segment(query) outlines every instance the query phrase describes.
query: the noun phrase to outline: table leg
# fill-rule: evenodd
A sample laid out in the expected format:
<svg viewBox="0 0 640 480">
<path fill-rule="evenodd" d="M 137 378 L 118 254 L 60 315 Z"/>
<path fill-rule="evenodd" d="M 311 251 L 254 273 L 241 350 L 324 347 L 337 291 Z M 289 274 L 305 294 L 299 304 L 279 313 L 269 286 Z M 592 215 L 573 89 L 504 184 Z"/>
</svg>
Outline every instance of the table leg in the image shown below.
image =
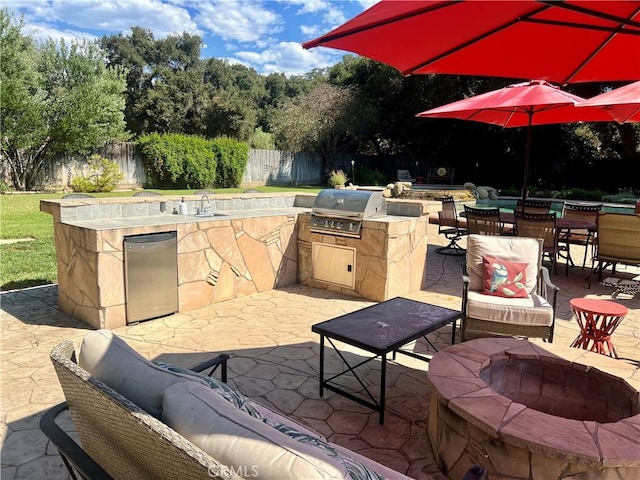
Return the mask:
<svg viewBox="0 0 640 480">
<path fill-rule="evenodd" d="M 452 330 L 451 345 L 454 345 L 455 343 L 456 329 L 457 321 L 459 320 L 455 319 L 454 319 L 452 323 Z"/>
<path fill-rule="evenodd" d="M 379 406 L 380 410 L 379 417 L 379 424 L 383 425 L 384 421 L 385 403 L 386 378 L 386 360 L 387 354 L 385 353 L 381 355 L 381 378 L 380 393 Z"/>
<path fill-rule="evenodd" d="M 320 351 L 319 382 L 319 393 L 320 397 L 323 397 L 324 387 L 324 348 L 325 342 L 324 335 L 320 335 Z"/>
</svg>

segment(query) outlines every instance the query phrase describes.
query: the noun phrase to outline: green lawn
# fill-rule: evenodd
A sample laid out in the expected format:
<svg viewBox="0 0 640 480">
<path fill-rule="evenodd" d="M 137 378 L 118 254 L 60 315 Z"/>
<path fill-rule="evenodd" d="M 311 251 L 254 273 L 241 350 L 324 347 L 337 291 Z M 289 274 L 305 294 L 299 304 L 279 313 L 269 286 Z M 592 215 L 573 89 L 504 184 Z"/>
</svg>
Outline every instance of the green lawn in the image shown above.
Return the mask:
<svg viewBox="0 0 640 480">
<path fill-rule="evenodd" d="M 26 194 L 13 193 L 0 196 L 0 239 L 31 239 L 27 241 L 11 243 L 0 242 L 0 290 L 4 291 L 53 283 L 57 282 L 57 269 L 52 216 L 39 211 L 40 199 L 60 199 L 64 193 L 38 194 L 24 193 Z M 299 191 L 317 193 L 321 187 L 254 187 L 263 192 L 284 192 Z M 127 191 L 93 195 L 97 197 L 130 197 L 135 192 Z M 193 190 L 169 190 L 160 192 L 166 195 L 191 195 Z M 215 189 L 216 193 L 240 193 L 246 188 Z"/>
</svg>

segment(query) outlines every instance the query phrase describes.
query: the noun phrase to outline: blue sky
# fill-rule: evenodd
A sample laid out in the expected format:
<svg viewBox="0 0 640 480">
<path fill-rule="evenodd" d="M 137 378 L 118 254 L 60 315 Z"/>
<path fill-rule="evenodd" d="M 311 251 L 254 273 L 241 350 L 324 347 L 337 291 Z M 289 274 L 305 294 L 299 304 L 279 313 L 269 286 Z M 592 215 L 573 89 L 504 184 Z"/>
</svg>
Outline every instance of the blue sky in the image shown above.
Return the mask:
<svg viewBox="0 0 640 480">
<path fill-rule="evenodd" d="M 23 31 L 40 41 L 48 38 L 83 39 L 94 39 L 106 34 L 128 33 L 133 25 L 151 30 L 156 38 L 186 32 L 199 35 L 203 40 L 202 56 L 221 58 L 244 64 L 263 74 L 278 72 L 288 75 L 301 75 L 315 68 L 323 68 L 339 62 L 345 52 L 321 48 L 304 51 L 299 43 L 326 33 L 374 4 L 375 0 L 105 0 L 7 0 L 2 4 L 15 14 L 24 15 L 25 27 Z"/>
</svg>

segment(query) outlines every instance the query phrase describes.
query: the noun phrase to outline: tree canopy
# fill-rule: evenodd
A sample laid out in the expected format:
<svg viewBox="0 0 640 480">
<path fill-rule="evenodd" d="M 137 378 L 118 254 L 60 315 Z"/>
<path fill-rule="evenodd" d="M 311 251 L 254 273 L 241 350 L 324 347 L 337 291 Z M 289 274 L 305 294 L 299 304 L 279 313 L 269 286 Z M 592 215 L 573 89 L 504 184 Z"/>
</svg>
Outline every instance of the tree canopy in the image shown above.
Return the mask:
<svg viewBox="0 0 640 480">
<path fill-rule="evenodd" d="M 1 16 L 2 155 L 9 160 L 15 188 L 30 188 L 47 161 L 57 152 L 87 151 L 111 139 L 124 138 L 123 124 L 134 137 L 156 133 L 196 135 L 208 138 L 227 136 L 259 148 L 318 151 L 328 172 L 337 152 L 374 155 L 381 160 L 395 154 L 415 159 L 423 167 L 455 167 L 457 180 L 503 187 L 520 184 L 525 146 L 524 129 L 505 129 L 485 124 L 453 120 L 415 118 L 418 112 L 513 83 L 518 79 L 441 75 L 423 75 L 404 77 L 392 68 L 369 59 L 348 55 L 331 68 L 291 77 L 276 73 L 262 75 L 250 68 L 221 59 L 201 57 L 202 38 L 185 32 L 156 39 L 150 30 L 134 26 L 129 33 L 102 37 L 99 44 L 52 42 L 39 45 L 21 33 L 22 25 L 3 10 Z M 557 188 L 596 185 L 611 189 L 621 186 L 640 188 L 640 128 L 636 125 L 597 124 L 548 125 L 534 129 L 532 152 L 532 178 L 541 185 Z M 597 94 L 602 87 L 601 83 L 565 87 L 583 97 Z M 621 182 L 615 172 L 629 172 Z"/>
<path fill-rule="evenodd" d="M 2 59 L 0 63 L 1 117 L 2 128 L 1 149 L 2 157 L 9 163 L 11 179 L 16 189 L 22 190 L 34 188 L 42 170 L 53 156 L 59 153 L 87 152 L 112 140 L 126 139 L 123 110 L 124 102 L 122 95 L 125 85 L 122 70 L 105 66 L 104 55 L 97 45 L 89 42 L 72 42 L 69 46 L 61 39 L 58 43 L 51 40 L 37 46 L 30 37 L 22 34 L 23 21 L 17 21 L 5 10 L 0 10 L 0 42 L 2 46 Z"/>
</svg>

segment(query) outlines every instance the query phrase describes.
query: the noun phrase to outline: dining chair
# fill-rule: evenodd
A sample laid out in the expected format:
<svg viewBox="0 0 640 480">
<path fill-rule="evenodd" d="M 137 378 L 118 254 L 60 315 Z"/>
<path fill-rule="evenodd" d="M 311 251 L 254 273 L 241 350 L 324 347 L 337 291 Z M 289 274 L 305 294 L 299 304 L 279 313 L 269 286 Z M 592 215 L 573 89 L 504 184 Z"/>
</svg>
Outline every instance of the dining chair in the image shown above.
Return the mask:
<svg viewBox="0 0 640 480">
<path fill-rule="evenodd" d="M 590 289 L 593 273 L 598 271 L 598 280 L 602 280 L 602 272 L 608 265 L 612 265 L 613 274 L 617 263 L 640 266 L 640 213 L 628 214 L 599 211 L 597 217 L 597 228 L 594 261 L 589 278 L 588 286 Z"/>
<path fill-rule="evenodd" d="M 546 214 L 550 213 L 551 207 L 551 201 L 544 200 L 530 199 L 526 199 L 524 202 L 524 211 L 522 207 L 523 205 L 521 197 L 517 201 L 516 209 L 515 210 L 527 213 L 533 213 Z"/>
<path fill-rule="evenodd" d="M 439 224 L 438 233 L 444 235 L 449 242 L 447 246 L 440 247 L 435 249 L 435 252 L 446 255 L 464 255 L 466 250 L 457 243 L 463 235 L 467 235 L 467 229 L 460 226 L 455 205 L 455 199 L 451 196 L 441 197 L 441 209 L 438 213 Z"/>
<path fill-rule="evenodd" d="M 403 169 L 398 169 L 397 171 L 397 175 L 398 181 L 405 182 L 415 182 L 417 178 L 412 178 L 412 177 L 409 172 L 409 170 Z"/>
<path fill-rule="evenodd" d="M 557 239 L 556 217 L 555 213 L 528 213 L 517 210 L 514 211 L 516 235 L 522 237 L 538 238 L 543 240 L 543 255 L 547 255 L 551 263 L 551 270 L 557 274 L 557 269 L 556 260 L 559 255 L 560 250 Z M 566 275 L 568 275 L 568 262 L 567 260 Z"/>
<path fill-rule="evenodd" d="M 497 235 L 501 235 L 503 231 L 503 225 L 500 219 L 500 213 L 499 208 L 477 208 L 464 205 L 465 215 L 467 222 L 467 228 L 468 234 Z"/>
<path fill-rule="evenodd" d="M 582 245 L 585 247 L 582 269 L 585 268 L 588 250 L 591 248 L 593 258 L 593 252 L 596 240 L 596 228 L 589 229 L 573 229 L 569 231 L 560 231 L 558 235 L 558 244 L 565 245 L 569 252 L 569 243 L 573 244 Z M 595 226 L 598 213 L 602 208 L 602 204 L 586 204 L 566 202 L 564 204 L 562 218 L 573 218 L 592 222 Z M 570 255 L 568 261 L 573 265 Z"/>
</svg>

